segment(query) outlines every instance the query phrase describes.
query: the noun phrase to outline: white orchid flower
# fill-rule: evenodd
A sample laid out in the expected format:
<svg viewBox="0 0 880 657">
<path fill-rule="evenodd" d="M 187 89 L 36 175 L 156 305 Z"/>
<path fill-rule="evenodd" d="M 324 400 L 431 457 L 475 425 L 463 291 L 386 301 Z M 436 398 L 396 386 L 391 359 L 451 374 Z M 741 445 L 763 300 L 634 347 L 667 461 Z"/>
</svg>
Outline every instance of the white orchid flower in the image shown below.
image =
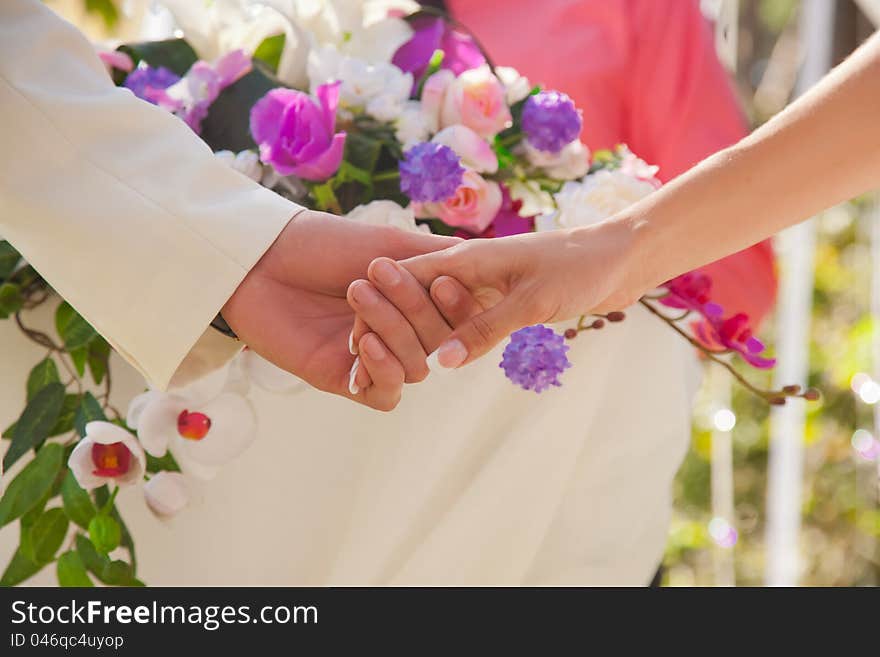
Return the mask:
<svg viewBox="0 0 880 657">
<path fill-rule="evenodd" d="M 111 482 L 121 486 L 135 483 L 143 478 L 146 467 L 146 458 L 142 447 L 130 432 L 115 424 L 104 421 L 93 421 L 86 424 L 84 437 L 77 444 L 68 460 L 68 466 L 81 487 L 88 491 Z"/>
<path fill-rule="evenodd" d="M 240 455 L 256 438 L 256 416 L 251 403 L 239 393 L 226 391 L 206 402 L 152 390 L 135 397 L 128 408 L 127 422 L 137 433 L 141 444 L 147 453 L 158 458 L 171 449 L 183 468 L 199 476 L 210 476 L 220 467 Z"/>
</svg>

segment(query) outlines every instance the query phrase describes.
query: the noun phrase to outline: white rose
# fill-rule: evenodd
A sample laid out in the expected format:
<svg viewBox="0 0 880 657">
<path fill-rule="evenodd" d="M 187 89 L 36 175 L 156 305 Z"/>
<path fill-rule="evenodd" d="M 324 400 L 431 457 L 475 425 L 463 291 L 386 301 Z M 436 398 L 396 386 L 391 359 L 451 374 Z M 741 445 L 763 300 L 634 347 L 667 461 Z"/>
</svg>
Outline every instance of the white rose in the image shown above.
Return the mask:
<svg viewBox="0 0 880 657">
<path fill-rule="evenodd" d="M 559 180 L 574 180 L 585 176 L 589 170 L 591 154 L 589 150 L 579 139 L 570 143 L 557 153 L 546 152 L 535 148 L 529 144 L 528 140 L 524 140 L 523 147 L 527 158 L 532 165 L 541 169 L 550 177 Z"/>
<path fill-rule="evenodd" d="M 500 66 L 495 68 L 496 73 L 506 90 L 506 96 L 508 104 L 512 105 L 526 98 L 531 93 L 531 85 L 528 79 L 520 74 L 517 70 L 511 67 Z"/>
<path fill-rule="evenodd" d="M 242 151 L 237 154 L 227 150 L 221 150 L 214 154 L 216 158 L 237 171 L 250 178 L 256 182 L 260 182 L 263 174 L 263 168 L 256 153 L 249 150 Z"/>
<path fill-rule="evenodd" d="M 567 181 L 555 196 L 558 209 L 556 219 L 560 227 L 567 228 L 590 225 L 603 220 L 625 209 L 648 195 L 655 190 L 655 186 L 648 182 L 637 179 L 618 170 L 603 170 L 587 176 L 581 181 Z"/>
<path fill-rule="evenodd" d="M 307 70 L 312 93 L 322 84 L 336 81 L 340 82 L 340 102 L 343 107 L 364 109 L 368 114 L 381 121 L 393 121 L 402 113 L 407 104 L 413 83 L 413 76 L 409 73 L 405 73 L 395 66 L 385 62 L 371 63 L 365 60 L 342 54 L 333 46 L 328 45 L 314 50 L 309 54 Z"/>
<path fill-rule="evenodd" d="M 394 123 L 396 137 L 405 150 L 417 143 L 426 141 L 430 138 L 431 126 L 430 118 L 423 112 L 420 101 L 407 101 L 399 115 Z"/>
<path fill-rule="evenodd" d="M 402 207 L 393 201 L 385 200 L 377 200 L 366 204 L 358 206 L 346 215 L 346 219 L 372 225 L 386 225 L 412 232 L 430 232 L 429 227 L 416 224 L 414 213 L 411 207 Z"/>
</svg>

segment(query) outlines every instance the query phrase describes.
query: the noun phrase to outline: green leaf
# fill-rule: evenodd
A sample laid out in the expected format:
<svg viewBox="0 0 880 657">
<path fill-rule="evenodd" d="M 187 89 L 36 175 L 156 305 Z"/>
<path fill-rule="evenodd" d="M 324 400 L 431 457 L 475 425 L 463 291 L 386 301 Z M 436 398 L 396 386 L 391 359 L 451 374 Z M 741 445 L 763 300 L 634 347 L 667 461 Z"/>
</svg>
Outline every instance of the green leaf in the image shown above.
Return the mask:
<svg viewBox="0 0 880 657">
<path fill-rule="evenodd" d="M 180 472 L 180 468 L 173 456 L 170 450 L 169 450 L 160 458 L 147 454 L 146 472 L 155 473 L 162 471 Z"/>
<path fill-rule="evenodd" d="M 254 51 L 253 57 L 263 62 L 273 73 L 277 72 L 286 39 L 286 34 L 280 34 L 268 37 L 263 40 Z"/>
<path fill-rule="evenodd" d="M 349 133 L 346 137 L 344 162 L 348 163 L 357 168 L 367 172 L 367 178 L 371 180 L 371 175 L 374 171 L 380 155 L 382 145 L 380 141 L 357 133 Z"/>
<path fill-rule="evenodd" d="M 30 401 L 34 396 L 38 392 L 51 383 L 60 383 L 60 378 L 57 366 L 55 362 L 51 357 L 47 357 L 36 365 L 31 371 L 28 377 L 27 384 L 27 400 Z"/>
<path fill-rule="evenodd" d="M 88 538 L 82 534 L 77 534 L 75 541 L 77 553 L 78 553 L 84 566 L 97 577 L 102 581 L 104 570 L 110 562 L 109 558 L 97 552 L 94 546 Z"/>
<path fill-rule="evenodd" d="M 89 352 L 89 345 L 67 351 L 73 363 L 78 376 L 82 378 L 84 375 Z"/>
<path fill-rule="evenodd" d="M 112 561 L 105 555 L 98 553 L 93 544 L 83 534 L 78 534 L 76 538 L 76 549 L 85 567 L 97 577 L 102 583 L 110 585 L 137 585 L 132 566 L 121 560 Z"/>
<path fill-rule="evenodd" d="M 39 451 L 36 456 L 9 484 L 3 496 L 0 500 L 0 527 L 20 517 L 41 501 L 45 494 L 50 491 L 62 465 L 64 450 L 62 446 L 54 443 L 45 445 Z"/>
<path fill-rule="evenodd" d="M 85 7 L 87 12 L 100 16 L 103 20 L 106 28 L 110 30 L 114 28 L 118 22 L 119 18 L 119 10 L 113 0 L 85 0 Z"/>
<path fill-rule="evenodd" d="M 84 529 L 88 529 L 90 521 L 93 519 L 96 513 L 96 509 L 89 494 L 85 490 L 80 487 L 72 473 L 68 471 L 64 479 L 61 489 L 61 493 L 64 510 L 70 520 Z"/>
<path fill-rule="evenodd" d="M 182 77 L 199 58 L 190 45 L 184 39 L 169 39 L 160 41 L 145 42 L 121 45 L 117 50 L 129 54 L 136 66 L 141 60 L 154 67 L 163 66 Z"/>
<path fill-rule="evenodd" d="M 83 396 L 80 406 L 76 414 L 74 424 L 77 431 L 81 437 L 85 437 L 85 427 L 88 422 L 99 420 L 106 420 L 106 417 L 100 404 L 94 396 L 90 392 L 86 392 Z"/>
<path fill-rule="evenodd" d="M 110 515 L 119 525 L 121 529 L 121 545 L 129 552 L 131 564 L 131 571 L 133 575 L 136 572 L 137 564 L 135 547 L 133 538 L 118 510 L 115 505 L 111 508 Z M 108 504 L 111 495 L 108 486 L 104 485 L 94 491 L 95 495 L 95 500 L 100 508 L 105 508 Z"/>
<path fill-rule="evenodd" d="M 107 371 L 110 352 L 110 345 L 102 337 L 98 336 L 89 344 L 87 363 L 93 379 L 97 385 L 101 383 Z"/>
<path fill-rule="evenodd" d="M 23 541 L 20 550 L 38 564 L 44 564 L 53 560 L 67 533 L 69 522 L 64 510 L 60 508 L 53 508 L 44 512 L 27 531 L 28 541 Z"/>
<path fill-rule="evenodd" d="M 101 579 L 105 584 L 119 586 L 130 586 L 134 585 L 136 581 L 131 566 L 127 563 L 121 560 L 113 560 L 107 564 L 102 574 Z"/>
<path fill-rule="evenodd" d="M 111 516 L 100 514 L 94 516 L 89 523 L 88 528 L 90 539 L 98 552 L 106 554 L 117 548 L 121 540 L 121 529 L 118 523 Z"/>
<path fill-rule="evenodd" d="M 56 571 L 59 585 L 63 587 L 93 587 L 94 585 L 88 575 L 84 565 L 79 555 L 76 551 L 71 550 L 61 555 L 58 560 Z"/>
<path fill-rule="evenodd" d="M 22 532 L 22 536 L 24 536 L 25 530 L 29 529 L 39 518 L 42 515 L 46 505 L 52 496 L 52 489 L 46 491 L 41 500 L 28 511 L 22 515 L 19 522 Z"/>
<path fill-rule="evenodd" d="M 5 319 L 22 308 L 24 300 L 21 294 L 21 290 L 20 286 L 14 283 L 6 282 L 0 285 L 0 319 Z"/>
<path fill-rule="evenodd" d="M 0 587 L 9 587 L 17 585 L 26 580 L 41 570 L 44 564 L 38 564 L 30 559 L 18 549 L 14 554 L 10 562 L 0 578 Z"/>
<path fill-rule="evenodd" d="M 85 347 L 99 335 L 87 321 L 83 318 L 66 302 L 62 302 L 57 309 L 55 320 L 57 332 L 64 342 L 65 348 L 69 351 L 74 351 Z"/>
<path fill-rule="evenodd" d="M 331 181 L 323 184 L 313 186 L 311 190 L 313 196 L 319 209 L 336 213 L 337 214 L 342 214 L 341 208 L 338 200 L 334 192 Z"/>
<path fill-rule="evenodd" d="M 8 469 L 22 456 L 29 450 L 45 440 L 58 419 L 64 402 L 65 388 L 61 383 L 50 383 L 37 393 L 28 403 L 16 423 L 14 433 L 11 444 L 3 460 L 4 469 Z"/>
<path fill-rule="evenodd" d="M 233 84 L 222 91 L 210 108 L 207 116 L 202 123 L 201 137 L 214 151 L 226 149 L 234 152 L 257 148 L 250 132 L 250 111 L 256 102 L 271 90 L 284 85 L 259 61 L 255 61 L 251 71 Z"/>
<path fill-rule="evenodd" d="M 74 394 L 66 394 L 57 420 L 49 434 L 50 437 L 69 432 L 74 429 L 74 425 L 75 417 L 81 403 L 81 399 L 80 395 Z"/>
<path fill-rule="evenodd" d="M 0 280 L 5 280 L 10 276 L 21 259 L 20 255 L 14 247 L 8 241 L 0 241 Z"/>
</svg>

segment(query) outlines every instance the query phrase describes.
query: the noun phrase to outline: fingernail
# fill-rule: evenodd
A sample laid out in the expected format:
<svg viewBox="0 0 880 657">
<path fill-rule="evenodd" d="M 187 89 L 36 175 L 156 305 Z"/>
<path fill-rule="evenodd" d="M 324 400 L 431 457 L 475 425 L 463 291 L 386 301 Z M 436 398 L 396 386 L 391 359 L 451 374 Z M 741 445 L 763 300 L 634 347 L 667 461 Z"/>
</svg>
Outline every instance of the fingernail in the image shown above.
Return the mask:
<svg viewBox="0 0 880 657">
<path fill-rule="evenodd" d="M 358 351 L 354 341 L 353 335 L 353 331 L 351 331 L 348 340 L 348 346 L 349 350 L 352 355 L 357 355 Z"/>
<path fill-rule="evenodd" d="M 455 339 L 444 343 L 425 360 L 429 370 L 435 373 L 439 368 L 450 369 L 457 367 L 466 359 L 468 354 L 464 345 L 459 340 Z"/>
<path fill-rule="evenodd" d="M 392 286 L 396 285 L 400 282 L 401 278 L 400 274 L 395 265 L 388 261 L 381 260 L 376 262 L 372 267 L 372 274 L 379 283 L 385 286 Z"/>
<path fill-rule="evenodd" d="M 458 299 L 458 292 L 454 284 L 449 281 L 441 281 L 433 288 L 434 295 L 441 304 L 448 307 L 455 305 Z"/>
<path fill-rule="evenodd" d="M 364 349 L 369 357 L 373 360 L 377 361 L 385 358 L 385 349 L 376 337 L 370 334 L 364 341 Z"/>
<path fill-rule="evenodd" d="M 368 305 L 376 303 L 378 300 L 377 294 L 369 283 L 365 282 L 358 282 L 353 288 L 352 292 L 356 302 L 363 305 Z"/>
<path fill-rule="evenodd" d="M 349 380 L 349 391 L 352 395 L 356 395 L 359 393 L 360 389 L 356 382 L 356 378 L 358 370 L 359 364 L 359 358 L 356 358 L 354 362 L 350 371 Z"/>
</svg>

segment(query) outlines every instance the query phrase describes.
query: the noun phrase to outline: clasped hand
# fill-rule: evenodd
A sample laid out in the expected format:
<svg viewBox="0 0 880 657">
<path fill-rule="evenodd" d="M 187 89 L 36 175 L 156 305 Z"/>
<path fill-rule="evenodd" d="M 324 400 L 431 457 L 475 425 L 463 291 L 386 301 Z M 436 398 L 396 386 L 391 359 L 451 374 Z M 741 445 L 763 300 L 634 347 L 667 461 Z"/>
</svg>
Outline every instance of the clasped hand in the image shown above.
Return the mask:
<svg viewBox="0 0 880 657">
<path fill-rule="evenodd" d="M 620 248 L 620 231 L 585 229 L 471 241 L 356 223 L 318 212 L 303 211 L 292 220 L 239 286 L 222 310 L 225 319 L 247 345 L 264 357 L 321 390 L 338 394 L 379 410 L 392 410 L 400 400 L 403 384 L 422 381 L 433 367 L 457 368 L 481 356 L 514 331 L 526 325 L 567 319 L 607 304 L 619 307 L 627 304 L 619 294 Z"/>
</svg>

